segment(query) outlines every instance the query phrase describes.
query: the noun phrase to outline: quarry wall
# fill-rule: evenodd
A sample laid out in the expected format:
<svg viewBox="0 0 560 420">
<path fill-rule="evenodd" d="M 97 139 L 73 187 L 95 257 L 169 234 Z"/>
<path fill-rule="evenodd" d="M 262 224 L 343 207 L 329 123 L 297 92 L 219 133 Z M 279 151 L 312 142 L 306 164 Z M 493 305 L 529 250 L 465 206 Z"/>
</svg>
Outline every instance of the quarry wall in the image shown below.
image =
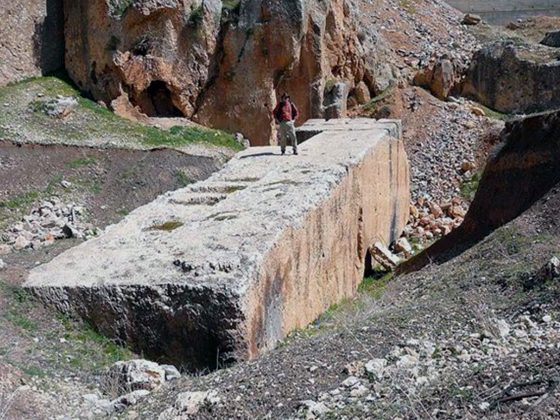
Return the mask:
<svg viewBox="0 0 560 420">
<path fill-rule="evenodd" d="M 210 368 L 253 357 L 272 348 L 292 330 L 305 327 L 333 304 L 353 295 L 363 278 L 367 251 L 377 240 L 388 244 L 399 237 L 408 218 L 409 202 L 409 168 L 400 133 L 400 121 L 350 120 L 312 121 L 314 131 L 322 124 L 324 130 L 301 145 L 299 156 L 281 156 L 278 148 L 258 147 L 242 152 L 209 179 L 160 197 L 156 201 L 139 208 L 99 237 L 74 248 L 33 271 L 26 284 L 27 288 L 42 300 L 67 314 L 81 317 L 105 335 L 123 342 L 154 359 L 167 361 L 188 370 Z"/>
<path fill-rule="evenodd" d="M 64 20 L 62 4 L 62 0 L 2 0 L 0 4 L 0 86 L 26 78 L 40 75 L 64 68 Z"/>
<path fill-rule="evenodd" d="M 452 6 L 464 12 L 474 13 L 482 16 L 486 22 L 494 24 L 505 24 L 518 19 L 541 15 L 560 16 L 560 0 L 494 0 L 490 1 L 486 0 L 445 0 Z"/>
</svg>

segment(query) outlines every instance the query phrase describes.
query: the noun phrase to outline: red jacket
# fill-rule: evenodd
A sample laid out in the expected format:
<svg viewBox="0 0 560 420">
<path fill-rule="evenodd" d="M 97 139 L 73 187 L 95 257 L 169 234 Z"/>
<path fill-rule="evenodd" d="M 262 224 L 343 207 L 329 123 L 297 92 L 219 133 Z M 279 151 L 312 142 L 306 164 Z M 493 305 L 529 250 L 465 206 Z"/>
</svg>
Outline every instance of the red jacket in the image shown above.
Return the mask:
<svg viewBox="0 0 560 420">
<path fill-rule="evenodd" d="M 297 120 L 299 113 L 297 107 L 290 101 L 281 101 L 276 107 L 273 112 L 273 116 L 277 122 L 288 122 Z"/>
</svg>

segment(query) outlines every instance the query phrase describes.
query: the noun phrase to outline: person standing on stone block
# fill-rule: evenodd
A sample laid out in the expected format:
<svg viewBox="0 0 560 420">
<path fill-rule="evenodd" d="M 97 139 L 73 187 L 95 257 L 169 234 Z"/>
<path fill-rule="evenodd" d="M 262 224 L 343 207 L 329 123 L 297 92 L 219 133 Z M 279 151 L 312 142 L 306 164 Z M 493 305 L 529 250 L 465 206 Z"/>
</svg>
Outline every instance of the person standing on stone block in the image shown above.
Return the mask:
<svg viewBox="0 0 560 420">
<path fill-rule="evenodd" d="M 281 102 L 276 107 L 273 112 L 274 117 L 276 122 L 279 124 L 278 137 L 282 155 L 285 154 L 288 138 L 290 140 L 293 150 L 294 155 L 298 154 L 297 146 L 298 147 L 295 129 L 295 122 L 299 115 L 298 109 L 292 101 L 287 93 L 283 93 Z"/>
</svg>

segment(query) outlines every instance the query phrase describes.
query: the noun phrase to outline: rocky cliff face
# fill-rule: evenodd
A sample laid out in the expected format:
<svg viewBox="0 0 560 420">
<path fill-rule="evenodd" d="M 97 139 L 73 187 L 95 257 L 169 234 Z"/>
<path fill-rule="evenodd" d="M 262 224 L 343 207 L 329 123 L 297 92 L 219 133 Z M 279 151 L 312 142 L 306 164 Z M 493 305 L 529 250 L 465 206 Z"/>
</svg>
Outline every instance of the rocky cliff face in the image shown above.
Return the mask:
<svg viewBox="0 0 560 420">
<path fill-rule="evenodd" d="M 184 116 L 213 127 L 242 132 L 255 145 L 267 144 L 273 138 L 274 126 L 271 114 L 280 92 L 288 91 L 301 109 L 302 119 L 324 116 L 325 107 L 339 105 L 329 103 L 329 92 L 340 83 L 347 84 L 346 93 L 363 81 L 373 95 L 387 87 L 392 69 L 378 63 L 377 55 L 384 47 L 374 30 L 358 30 L 352 7 L 349 1 L 257 0 L 232 1 L 210 0 L 94 0 L 83 2 L 65 0 L 66 36 L 66 64 L 69 74 L 83 90 L 91 92 L 95 98 L 110 103 L 119 97 L 118 107 L 135 106 L 150 116 Z"/>
<path fill-rule="evenodd" d="M 62 0 L 14 0 L 1 2 L 0 7 L 0 86 L 26 78 L 36 76 L 62 68 L 64 63 L 64 49 Z"/>
<path fill-rule="evenodd" d="M 466 78 L 463 94 L 491 108 L 504 113 L 531 113 L 554 109 L 560 107 L 560 64 L 557 58 L 558 53 L 553 49 L 540 46 L 517 46 L 511 41 L 489 44 L 475 54 Z"/>
</svg>

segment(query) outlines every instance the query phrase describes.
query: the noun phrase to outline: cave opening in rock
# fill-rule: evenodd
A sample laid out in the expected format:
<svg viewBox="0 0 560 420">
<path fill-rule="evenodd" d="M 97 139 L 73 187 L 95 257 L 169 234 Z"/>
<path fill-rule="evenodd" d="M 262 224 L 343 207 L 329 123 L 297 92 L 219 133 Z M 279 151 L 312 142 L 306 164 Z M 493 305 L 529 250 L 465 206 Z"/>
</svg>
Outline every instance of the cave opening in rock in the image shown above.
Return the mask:
<svg viewBox="0 0 560 420">
<path fill-rule="evenodd" d="M 168 118 L 177 117 L 184 117 L 184 114 L 174 105 L 172 94 L 164 81 L 153 81 L 145 91 L 141 93 L 137 99 L 133 101 L 134 105 L 138 106 L 143 113 L 150 117 L 164 117 Z"/>
</svg>

